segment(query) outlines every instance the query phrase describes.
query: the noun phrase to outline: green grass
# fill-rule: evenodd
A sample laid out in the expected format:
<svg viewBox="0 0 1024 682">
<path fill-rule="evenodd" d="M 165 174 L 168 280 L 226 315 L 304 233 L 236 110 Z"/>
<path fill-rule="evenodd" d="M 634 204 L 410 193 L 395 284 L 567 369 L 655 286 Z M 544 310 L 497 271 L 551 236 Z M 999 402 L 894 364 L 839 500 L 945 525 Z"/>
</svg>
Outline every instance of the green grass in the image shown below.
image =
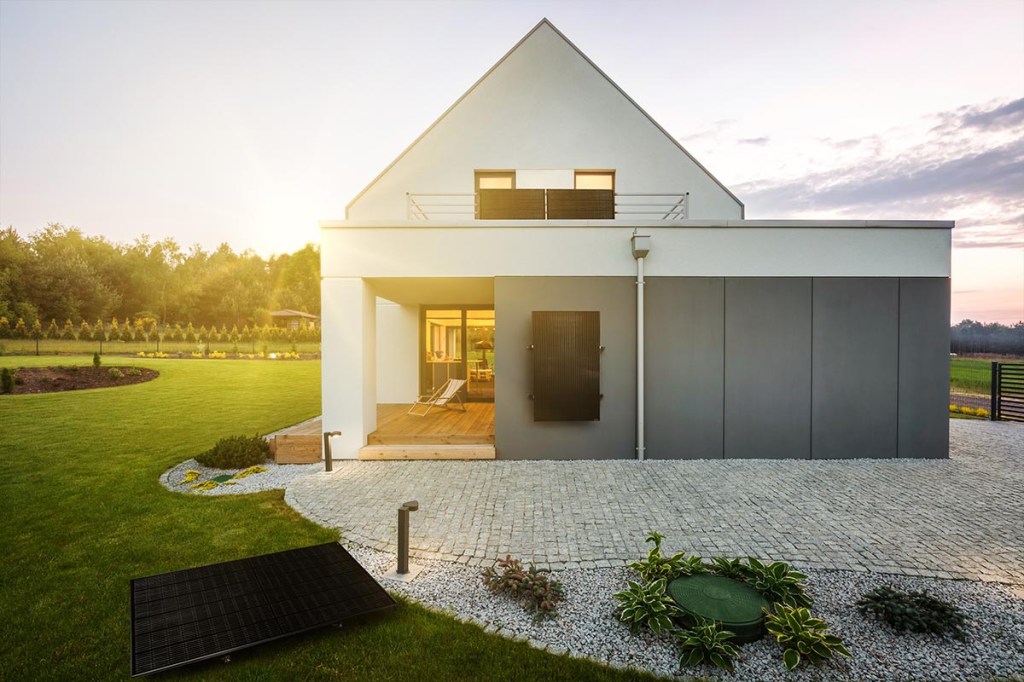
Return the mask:
<svg viewBox="0 0 1024 682">
<path fill-rule="evenodd" d="M 984 359 L 958 358 L 950 358 L 950 382 L 952 388 L 963 390 L 967 392 L 989 394 L 991 389 L 991 361 Z"/>
<path fill-rule="evenodd" d="M 72 354 L 92 354 L 101 350 L 99 341 L 83 340 L 41 339 L 39 343 L 39 355 Z M 235 347 L 242 353 L 259 353 L 265 344 L 268 353 L 290 351 L 293 344 L 286 339 L 277 339 L 264 342 L 211 342 L 208 350 L 228 353 L 233 352 Z M 107 341 L 102 344 L 103 354 L 135 354 L 141 351 L 152 353 L 157 350 L 156 341 L 144 342 Z M 36 342 L 32 339 L 9 339 L 0 339 L 0 355 L 34 355 L 36 351 Z M 175 342 L 166 340 L 159 343 L 159 351 L 169 353 L 182 353 L 201 352 L 205 345 L 199 342 Z M 295 346 L 298 351 L 304 353 L 319 353 L 321 347 L 319 342 L 296 342 Z"/>
<path fill-rule="evenodd" d="M 333 540 L 337 535 L 301 518 L 284 503 L 280 492 L 218 497 L 186 496 L 163 490 L 157 479 L 167 468 L 207 448 L 222 436 L 269 431 L 319 414 L 319 362 L 281 363 L 222 360 L 203 362 L 133 359 L 130 363 L 162 372 L 156 381 L 126 387 L 38 395 L 0 396 L 0 545 L 4 556 L 0 566 L 0 680 L 98 680 L 127 678 L 129 670 L 129 582 L 131 578 Z M 394 610 L 347 624 L 344 629 L 324 629 L 233 655 L 231 664 L 203 663 L 161 677 L 167 679 L 282 680 L 328 679 L 389 680 L 414 677 L 426 680 L 621 680 L 637 678 L 599 665 L 547 654 L 403 601 Z M 0 357 L 0 366 L 42 366 L 54 358 Z M 89 364 L 90 357 L 61 358 L 62 364 Z"/>
</svg>

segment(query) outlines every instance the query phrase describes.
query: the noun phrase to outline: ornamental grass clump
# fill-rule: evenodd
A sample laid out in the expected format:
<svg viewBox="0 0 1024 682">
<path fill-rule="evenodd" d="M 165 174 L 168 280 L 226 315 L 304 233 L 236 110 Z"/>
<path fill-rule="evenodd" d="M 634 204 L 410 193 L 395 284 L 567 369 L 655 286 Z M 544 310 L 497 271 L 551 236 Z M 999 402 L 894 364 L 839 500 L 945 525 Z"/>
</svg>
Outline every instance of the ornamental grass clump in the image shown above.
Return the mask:
<svg viewBox="0 0 1024 682">
<path fill-rule="evenodd" d="M 857 608 L 861 615 L 870 616 L 882 621 L 899 633 L 908 631 L 913 632 L 935 634 L 941 636 L 949 635 L 962 641 L 966 639 L 964 614 L 956 607 L 923 591 L 902 592 L 887 585 L 865 593 L 857 602 Z"/>
<path fill-rule="evenodd" d="M 196 461 L 203 466 L 220 469 L 242 469 L 264 463 L 270 455 L 270 445 L 265 439 L 258 435 L 252 436 L 234 436 L 223 438 L 216 443 L 213 448 L 195 457 Z"/>
<path fill-rule="evenodd" d="M 504 593 L 516 600 L 526 610 L 533 613 L 537 619 L 541 619 L 554 616 L 558 603 L 563 600 L 563 589 L 561 583 L 550 578 L 546 570 L 537 569 L 532 563 L 527 570 L 523 568 L 521 561 L 508 556 L 481 572 L 483 583 L 492 593 Z"/>
</svg>

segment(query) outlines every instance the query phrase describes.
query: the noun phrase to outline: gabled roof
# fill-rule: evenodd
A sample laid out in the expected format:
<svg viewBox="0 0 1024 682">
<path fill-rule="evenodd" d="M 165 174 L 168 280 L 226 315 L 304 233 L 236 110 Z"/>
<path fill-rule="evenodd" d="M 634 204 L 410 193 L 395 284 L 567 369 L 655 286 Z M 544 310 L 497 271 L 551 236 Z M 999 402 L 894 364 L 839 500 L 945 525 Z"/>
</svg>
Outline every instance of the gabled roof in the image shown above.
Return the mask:
<svg viewBox="0 0 1024 682">
<path fill-rule="evenodd" d="M 275 311 L 268 313 L 272 317 L 298 317 L 308 319 L 320 319 L 315 315 L 299 311 L 288 309 L 283 309 L 281 310 Z"/>
<path fill-rule="evenodd" d="M 742 216 L 745 211 L 744 203 L 734 194 L 691 154 L 584 53 L 545 17 L 538 23 L 500 59 L 400 154 L 346 205 L 346 219 L 352 206 L 357 202 L 384 176 L 482 83 L 537 31 L 545 25 L 557 35 L 632 105 L 658 130 L 729 196 L 739 205 Z"/>
</svg>

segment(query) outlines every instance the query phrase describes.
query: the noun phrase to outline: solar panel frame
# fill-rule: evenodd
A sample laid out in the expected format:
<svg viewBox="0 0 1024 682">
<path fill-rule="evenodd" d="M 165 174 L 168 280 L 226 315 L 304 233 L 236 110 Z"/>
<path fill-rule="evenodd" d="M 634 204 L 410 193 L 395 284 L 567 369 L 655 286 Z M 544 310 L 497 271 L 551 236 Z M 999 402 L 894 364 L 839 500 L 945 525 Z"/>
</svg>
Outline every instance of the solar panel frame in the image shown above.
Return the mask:
<svg viewBox="0 0 1024 682">
<path fill-rule="evenodd" d="M 138 677 L 221 656 L 281 638 L 338 623 L 344 619 L 389 608 L 396 603 L 380 585 L 338 542 L 318 545 L 165 573 L 131 580 L 131 677 Z"/>
</svg>

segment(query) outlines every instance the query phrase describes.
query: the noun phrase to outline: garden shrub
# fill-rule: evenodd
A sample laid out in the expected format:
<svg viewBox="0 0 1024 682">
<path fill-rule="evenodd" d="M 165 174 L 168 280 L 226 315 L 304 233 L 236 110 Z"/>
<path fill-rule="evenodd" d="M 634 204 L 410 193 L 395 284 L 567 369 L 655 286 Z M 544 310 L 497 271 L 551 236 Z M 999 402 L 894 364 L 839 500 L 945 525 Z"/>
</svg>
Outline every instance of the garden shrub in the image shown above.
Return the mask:
<svg viewBox="0 0 1024 682">
<path fill-rule="evenodd" d="M 857 609 L 862 615 L 875 617 L 888 625 L 898 632 L 906 631 L 936 634 L 940 636 L 950 635 L 959 640 L 967 639 L 964 629 L 964 615 L 958 608 L 923 591 L 902 592 L 887 585 L 865 593 L 857 602 Z"/>
<path fill-rule="evenodd" d="M 746 582 L 772 604 L 781 604 L 791 607 L 809 607 L 813 604 L 811 598 L 806 595 L 803 581 L 807 579 L 806 575 L 791 569 L 785 562 L 775 561 L 765 564 L 750 556 L 747 562 L 747 575 Z"/>
<path fill-rule="evenodd" d="M 739 648 L 729 641 L 736 636 L 733 632 L 722 629 L 720 624 L 708 621 L 702 621 L 690 628 L 672 631 L 677 641 L 680 652 L 680 667 L 690 667 L 706 663 L 710 663 L 730 673 L 735 672 L 732 659 L 739 655 Z"/>
<path fill-rule="evenodd" d="M 535 614 L 538 619 L 554 616 L 557 605 L 563 598 L 563 589 L 561 583 L 550 578 L 546 570 L 537 569 L 532 563 L 527 570 L 523 568 L 521 561 L 508 555 L 505 559 L 497 561 L 494 565 L 484 570 L 481 575 L 484 584 L 491 592 L 498 593 L 502 592 L 517 600 L 524 609 Z"/>
<path fill-rule="evenodd" d="M 270 454 L 270 445 L 266 440 L 258 435 L 252 436 L 234 436 L 223 438 L 216 443 L 213 448 L 195 457 L 198 463 L 204 466 L 221 469 L 242 469 L 252 466 L 261 464 L 266 461 Z"/>
<path fill-rule="evenodd" d="M 803 607 L 791 607 L 777 604 L 774 613 L 765 610 L 765 627 L 784 648 L 783 661 L 787 669 L 794 670 L 804 659 L 816 665 L 836 655 L 852 657 L 840 638 L 830 633 L 828 624 L 824 620 L 813 617 L 808 609 Z"/>
<path fill-rule="evenodd" d="M 627 589 L 614 595 L 615 600 L 619 603 L 616 613 L 619 620 L 629 625 L 631 632 L 636 633 L 642 626 L 647 626 L 656 634 L 660 634 L 662 630 L 672 629 L 672 619 L 682 615 L 681 611 L 666 591 L 668 580 L 664 576 L 645 585 L 629 580 Z"/>
<path fill-rule="evenodd" d="M 113 367 L 108 370 L 109 377 L 113 380 L 118 380 L 124 378 L 124 374 L 119 368 Z"/>
<path fill-rule="evenodd" d="M 92 361 L 93 367 L 98 368 L 101 366 L 102 362 L 100 354 L 97 352 L 94 353 Z"/>
<path fill-rule="evenodd" d="M 0 392 L 5 393 L 13 393 L 15 382 L 15 373 L 10 367 L 4 367 L 0 372 Z"/>
<path fill-rule="evenodd" d="M 127 376 L 141 376 L 142 373 L 140 369 L 136 367 L 129 367 L 124 370 L 124 374 Z"/>
<path fill-rule="evenodd" d="M 629 564 L 629 568 L 637 572 L 645 584 L 663 578 L 668 582 L 678 577 L 708 572 L 707 568 L 698 556 L 685 557 L 685 552 L 679 552 L 669 557 L 663 557 L 661 553 L 661 543 L 664 538 L 660 533 L 651 531 L 644 541 L 654 545 L 648 552 L 646 559 Z"/>
</svg>

